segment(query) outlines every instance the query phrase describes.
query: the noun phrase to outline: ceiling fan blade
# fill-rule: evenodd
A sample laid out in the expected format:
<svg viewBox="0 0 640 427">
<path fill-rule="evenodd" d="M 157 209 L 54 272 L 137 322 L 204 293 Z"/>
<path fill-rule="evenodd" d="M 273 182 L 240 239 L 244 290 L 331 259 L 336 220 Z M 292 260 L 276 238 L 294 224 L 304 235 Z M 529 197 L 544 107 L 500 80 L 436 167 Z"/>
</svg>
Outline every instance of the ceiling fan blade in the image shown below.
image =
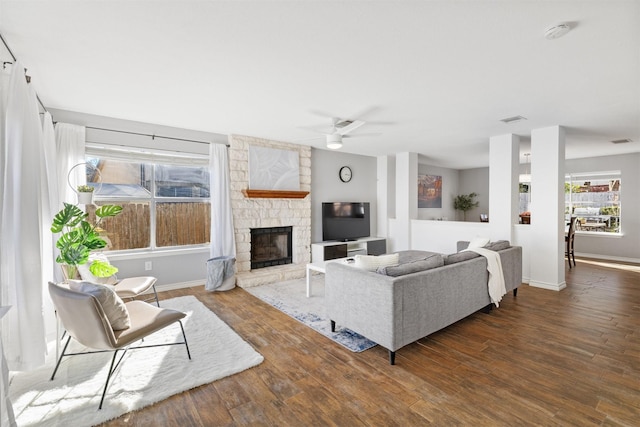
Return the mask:
<svg viewBox="0 0 640 427">
<path fill-rule="evenodd" d="M 343 138 L 349 138 L 368 137 L 373 137 L 382 135 L 382 133 L 359 133 L 355 135 L 344 135 Z"/>
<path fill-rule="evenodd" d="M 365 124 L 366 122 L 359 120 L 354 120 L 352 123 L 344 127 L 336 129 L 337 132 L 344 136 L 345 135 L 351 132 Z"/>
</svg>

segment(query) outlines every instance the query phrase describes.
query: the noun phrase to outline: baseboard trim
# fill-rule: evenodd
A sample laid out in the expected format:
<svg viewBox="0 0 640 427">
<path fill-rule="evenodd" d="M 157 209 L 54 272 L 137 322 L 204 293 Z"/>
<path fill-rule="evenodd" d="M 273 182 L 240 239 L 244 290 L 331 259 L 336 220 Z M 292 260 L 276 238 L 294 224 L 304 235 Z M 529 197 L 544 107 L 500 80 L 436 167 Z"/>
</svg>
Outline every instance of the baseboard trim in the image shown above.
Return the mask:
<svg viewBox="0 0 640 427">
<path fill-rule="evenodd" d="M 529 286 L 555 291 L 559 291 L 563 289 L 567 286 L 565 281 L 562 282 L 557 284 L 548 283 L 531 280 L 529 282 Z"/>
<path fill-rule="evenodd" d="M 156 291 L 159 292 L 174 290 L 192 287 L 200 286 L 204 286 L 206 279 L 201 279 L 203 280 L 198 280 L 186 282 L 173 283 L 169 284 L 156 285 Z"/>
</svg>

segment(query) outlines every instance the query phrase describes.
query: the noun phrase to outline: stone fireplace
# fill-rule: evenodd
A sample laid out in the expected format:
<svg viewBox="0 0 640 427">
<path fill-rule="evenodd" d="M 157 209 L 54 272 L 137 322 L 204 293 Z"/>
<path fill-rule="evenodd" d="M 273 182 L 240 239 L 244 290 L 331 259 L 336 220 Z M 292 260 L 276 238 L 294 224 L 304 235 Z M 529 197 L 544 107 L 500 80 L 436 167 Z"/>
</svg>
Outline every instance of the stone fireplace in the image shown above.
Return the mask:
<svg viewBox="0 0 640 427">
<path fill-rule="evenodd" d="M 246 194 L 249 186 L 249 147 L 254 146 L 296 151 L 299 155 L 299 169 L 300 191 L 309 192 L 311 188 L 311 147 L 245 136 L 231 135 L 229 139 L 230 144 L 229 153 L 231 199 L 236 245 L 237 286 L 247 287 L 304 277 L 306 264 L 311 260 L 311 206 L 310 195 L 300 198 L 279 195 L 275 196 Z M 254 240 L 251 229 L 291 227 L 290 263 L 257 267 L 253 264 L 251 247 Z"/>
<path fill-rule="evenodd" d="M 251 247 L 250 251 L 251 255 L 251 270 L 281 265 L 292 264 L 292 227 L 287 227 L 277 227 L 253 228 L 250 230 L 251 238 Z"/>
</svg>

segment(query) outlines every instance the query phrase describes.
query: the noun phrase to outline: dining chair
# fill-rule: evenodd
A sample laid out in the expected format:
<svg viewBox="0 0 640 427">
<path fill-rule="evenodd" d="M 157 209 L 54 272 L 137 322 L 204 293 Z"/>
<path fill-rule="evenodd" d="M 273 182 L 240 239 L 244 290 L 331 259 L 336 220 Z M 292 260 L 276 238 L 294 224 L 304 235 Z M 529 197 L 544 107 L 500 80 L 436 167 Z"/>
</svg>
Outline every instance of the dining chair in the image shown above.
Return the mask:
<svg viewBox="0 0 640 427">
<path fill-rule="evenodd" d="M 575 239 L 575 233 L 577 226 L 578 218 L 574 216 L 570 220 L 568 232 L 565 236 L 565 256 L 567 257 L 569 268 L 573 268 L 571 263 L 573 260 L 573 266 L 576 266 L 575 257 L 574 245 Z"/>
</svg>

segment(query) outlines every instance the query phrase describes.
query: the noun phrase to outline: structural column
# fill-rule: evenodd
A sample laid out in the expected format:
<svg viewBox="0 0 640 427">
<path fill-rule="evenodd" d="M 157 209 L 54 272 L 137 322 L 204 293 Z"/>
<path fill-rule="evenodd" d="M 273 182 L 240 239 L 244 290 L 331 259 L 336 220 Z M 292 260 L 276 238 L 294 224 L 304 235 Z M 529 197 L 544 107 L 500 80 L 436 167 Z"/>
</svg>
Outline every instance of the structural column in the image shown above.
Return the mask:
<svg viewBox="0 0 640 427">
<path fill-rule="evenodd" d="M 411 242 L 411 221 L 417 218 L 417 187 L 418 157 L 416 153 L 411 153 L 405 152 L 396 154 L 396 219 L 398 232 L 394 247 L 394 251 L 412 249 Z"/>
<path fill-rule="evenodd" d="M 530 204 L 531 218 L 531 232 L 530 285 L 558 291 L 566 287 L 564 268 L 564 183 L 565 137 L 564 130 L 560 125 L 533 130 L 531 138 L 531 200 Z"/>
<path fill-rule="evenodd" d="M 377 232 L 376 236 L 381 237 L 388 237 L 388 229 L 389 211 L 388 207 L 389 199 L 389 156 L 378 156 L 377 159 Z"/>
<path fill-rule="evenodd" d="M 517 168 L 519 164 L 519 136 L 511 134 L 490 137 L 489 197 L 489 216 L 490 236 L 492 240 L 504 240 L 513 241 L 513 225 L 517 223 L 518 211 L 518 172 Z"/>
</svg>

